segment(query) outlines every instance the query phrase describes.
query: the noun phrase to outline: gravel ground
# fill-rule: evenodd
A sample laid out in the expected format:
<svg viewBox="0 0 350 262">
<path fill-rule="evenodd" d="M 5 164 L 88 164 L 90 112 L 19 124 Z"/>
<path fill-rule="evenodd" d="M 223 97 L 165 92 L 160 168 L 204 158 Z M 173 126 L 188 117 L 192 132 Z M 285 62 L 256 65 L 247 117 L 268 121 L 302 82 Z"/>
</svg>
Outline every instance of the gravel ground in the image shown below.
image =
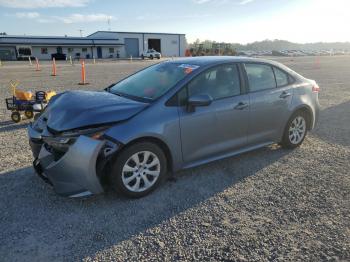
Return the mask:
<svg viewBox="0 0 350 262">
<path fill-rule="evenodd" d="M 4 104 L 0 105 L 0 261 L 134 261 L 151 260 L 156 261 L 189 260 L 208 261 L 350 261 L 350 85 L 350 57 L 321 57 L 319 67 L 314 57 L 292 58 L 277 59 L 305 76 L 317 80 L 321 87 L 320 99 L 322 110 L 318 127 L 310 133 L 301 147 L 295 150 L 284 150 L 276 145 L 178 173 L 178 182 L 167 182 L 158 190 L 145 198 L 137 200 L 126 199 L 111 192 L 85 199 L 68 199 L 57 196 L 51 188 L 37 178 L 31 167 L 32 158 L 27 141 L 25 128 L 28 121 L 12 125 Z M 92 90 L 99 89 L 151 63 L 121 61 L 100 63 L 87 66 L 89 86 L 79 86 L 79 66 L 72 66 L 59 62 L 58 77 L 51 77 L 49 64 L 44 64 L 42 72 L 35 72 L 35 68 L 23 63 L 6 63 L 0 70 L 0 99 L 12 95 L 7 86 L 10 79 L 19 79 L 26 89 L 40 89 L 48 87 L 60 91 L 70 89 L 81 89 Z"/>
</svg>

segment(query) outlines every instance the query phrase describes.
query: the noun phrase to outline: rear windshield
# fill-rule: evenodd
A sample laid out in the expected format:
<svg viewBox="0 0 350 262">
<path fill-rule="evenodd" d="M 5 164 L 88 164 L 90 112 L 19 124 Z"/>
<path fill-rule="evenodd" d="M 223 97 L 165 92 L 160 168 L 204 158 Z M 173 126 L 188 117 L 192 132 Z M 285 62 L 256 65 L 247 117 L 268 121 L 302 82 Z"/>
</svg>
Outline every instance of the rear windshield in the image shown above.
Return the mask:
<svg viewBox="0 0 350 262">
<path fill-rule="evenodd" d="M 153 100 L 158 98 L 164 94 L 178 83 L 199 66 L 182 64 L 170 62 L 164 62 L 149 67 L 123 80 L 111 87 L 109 91 L 114 94 L 123 95 L 130 97 L 145 99 L 149 100 Z"/>
</svg>

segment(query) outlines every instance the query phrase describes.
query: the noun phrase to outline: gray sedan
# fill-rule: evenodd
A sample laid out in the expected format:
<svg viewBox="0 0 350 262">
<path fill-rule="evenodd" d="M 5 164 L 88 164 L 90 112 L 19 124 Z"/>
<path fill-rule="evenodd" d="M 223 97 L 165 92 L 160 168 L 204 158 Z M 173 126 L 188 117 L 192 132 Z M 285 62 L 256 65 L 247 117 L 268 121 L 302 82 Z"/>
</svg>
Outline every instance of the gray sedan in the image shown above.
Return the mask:
<svg viewBox="0 0 350 262">
<path fill-rule="evenodd" d="M 153 191 L 163 179 L 177 171 L 259 148 L 276 142 L 285 148 L 295 148 L 301 145 L 308 131 L 314 127 L 317 120 L 319 109 L 318 94 L 319 88 L 315 81 L 307 79 L 281 64 L 266 60 L 237 57 L 202 57 L 163 62 L 149 67 L 126 78 L 100 92 L 78 91 L 65 92 L 53 97 L 45 110 L 37 120 L 28 127 L 29 138 L 35 160 L 34 167 L 39 176 L 52 185 L 57 193 L 64 196 L 77 197 L 100 193 L 109 187 L 130 197 L 141 197 Z"/>
</svg>

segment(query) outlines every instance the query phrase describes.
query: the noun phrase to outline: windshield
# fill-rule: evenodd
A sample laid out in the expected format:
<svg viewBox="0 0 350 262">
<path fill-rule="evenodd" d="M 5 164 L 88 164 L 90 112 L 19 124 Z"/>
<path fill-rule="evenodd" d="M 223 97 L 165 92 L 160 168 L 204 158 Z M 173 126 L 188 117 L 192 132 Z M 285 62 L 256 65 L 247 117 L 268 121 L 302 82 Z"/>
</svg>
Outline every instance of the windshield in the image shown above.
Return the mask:
<svg viewBox="0 0 350 262">
<path fill-rule="evenodd" d="M 166 93 L 170 89 L 194 70 L 198 68 L 198 66 L 192 65 L 186 65 L 177 63 L 167 62 L 157 64 L 147 68 L 121 81 L 113 86 L 109 90 L 110 92 L 115 94 L 138 98 L 149 99 L 154 100 Z"/>
</svg>

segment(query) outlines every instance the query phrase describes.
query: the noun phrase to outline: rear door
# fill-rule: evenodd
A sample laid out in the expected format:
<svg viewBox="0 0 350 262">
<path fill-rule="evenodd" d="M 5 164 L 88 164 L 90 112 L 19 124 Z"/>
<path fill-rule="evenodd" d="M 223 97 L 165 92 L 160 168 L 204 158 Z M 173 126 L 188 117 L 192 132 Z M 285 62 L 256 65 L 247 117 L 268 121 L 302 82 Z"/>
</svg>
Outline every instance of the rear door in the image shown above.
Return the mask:
<svg viewBox="0 0 350 262">
<path fill-rule="evenodd" d="M 189 112 L 185 106 L 179 107 L 180 123 L 182 146 L 184 163 L 188 164 L 210 158 L 214 158 L 243 146 L 247 144 L 247 133 L 249 110 L 249 98 L 247 94 L 241 94 L 240 70 L 236 64 L 227 64 L 214 67 L 200 74 L 191 81 L 180 93 L 183 98 L 182 100 L 187 101 L 187 98 L 194 95 L 207 94 L 213 98 L 213 102 L 208 106 L 196 107 L 194 112 Z"/>
<path fill-rule="evenodd" d="M 256 144 L 277 141 L 280 139 L 281 131 L 284 127 L 285 122 L 289 115 L 289 107 L 291 103 L 293 94 L 293 90 L 291 82 L 292 80 L 290 76 L 282 70 L 269 64 L 259 63 L 246 63 L 244 66 L 246 72 L 249 88 L 250 112 L 248 134 L 248 140 L 249 144 Z"/>
</svg>

